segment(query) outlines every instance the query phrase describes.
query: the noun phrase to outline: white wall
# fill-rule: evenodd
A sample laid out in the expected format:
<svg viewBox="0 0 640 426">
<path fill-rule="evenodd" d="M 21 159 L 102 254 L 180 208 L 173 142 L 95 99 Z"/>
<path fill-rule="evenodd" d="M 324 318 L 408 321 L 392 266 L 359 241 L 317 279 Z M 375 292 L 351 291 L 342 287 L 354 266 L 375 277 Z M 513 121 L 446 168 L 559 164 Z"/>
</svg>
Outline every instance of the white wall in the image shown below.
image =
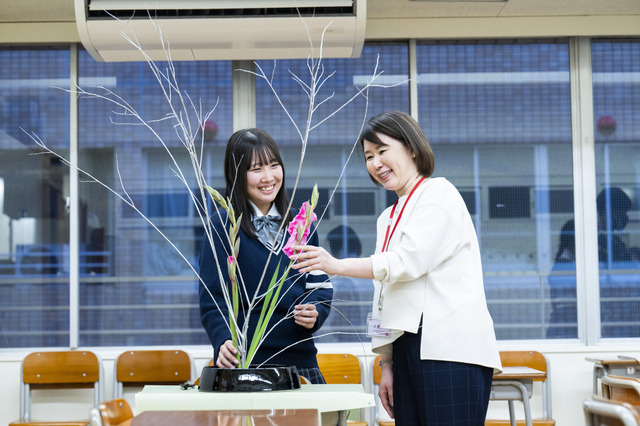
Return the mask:
<svg viewBox="0 0 640 426">
<path fill-rule="evenodd" d="M 592 394 L 593 363 L 585 361 L 585 357 L 597 357 L 610 358 L 619 355 L 640 356 L 640 346 L 611 344 L 595 347 L 589 347 L 574 345 L 553 344 L 548 341 L 523 345 L 502 345 L 501 350 L 537 350 L 546 354 L 550 362 L 552 402 L 553 416 L 559 426 L 585 425 L 581 402 Z M 22 359 L 30 350 L 0 352 L 0 377 L 3 385 L 0 389 L 0 424 L 7 424 L 19 417 L 19 397 L 20 363 Z M 51 415 L 60 420 L 71 414 L 73 418 L 88 417 L 88 411 L 92 398 L 91 393 L 83 394 L 72 394 L 62 403 L 54 403 L 49 394 L 40 394 L 37 398 L 41 408 L 34 410 L 34 418 Z M 113 361 L 122 351 L 133 348 L 90 348 L 101 357 L 104 367 L 105 378 L 104 385 L 104 399 L 113 398 Z M 368 345 L 344 344 L 319 345 L 320 352 L 348 352 L 356 354 L 366 361 L 370 370 L 373 355 L 368 352 Z M 201 371 L 211 357 L 211 349 L 204 347 L 183 348 L 195 358 L 197 371 Z M 506 402 L 495 401 L 490 404 L 489 418 L 507 418 Z M 541 401 L 534 397 L 532 408 L 535 417 L 541 413 Z M 515 403 L 521 417 L 522 415 L 522 404 Z M 371 380 L 370 373 L 366 375 L 367 384 Z M 127 399 L 133 402 L 133 395 L 127 395 Z"/>
</svg>

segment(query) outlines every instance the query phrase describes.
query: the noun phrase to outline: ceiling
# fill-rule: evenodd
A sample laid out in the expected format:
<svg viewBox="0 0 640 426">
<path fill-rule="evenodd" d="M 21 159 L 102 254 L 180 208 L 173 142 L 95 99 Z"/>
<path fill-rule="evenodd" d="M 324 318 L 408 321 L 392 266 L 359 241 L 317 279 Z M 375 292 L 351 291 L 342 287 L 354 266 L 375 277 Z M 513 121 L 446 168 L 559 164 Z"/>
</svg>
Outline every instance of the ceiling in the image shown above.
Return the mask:
<svg viewBox="0 0 640 426">
<path fill-rule="evenodd" d="M 551 17 L 576 16 L 640 15 L 640 0 L 618 0 L 614 2 L 598 0 L 509 0 L 505 2 L 452 1 L 367 0 L 367 19 L 408 18 L 497 17 Z M 0 23 L 45 22 L 74 22 L 74 0 L 4 0 L 0 12 Z"/>
</svg>

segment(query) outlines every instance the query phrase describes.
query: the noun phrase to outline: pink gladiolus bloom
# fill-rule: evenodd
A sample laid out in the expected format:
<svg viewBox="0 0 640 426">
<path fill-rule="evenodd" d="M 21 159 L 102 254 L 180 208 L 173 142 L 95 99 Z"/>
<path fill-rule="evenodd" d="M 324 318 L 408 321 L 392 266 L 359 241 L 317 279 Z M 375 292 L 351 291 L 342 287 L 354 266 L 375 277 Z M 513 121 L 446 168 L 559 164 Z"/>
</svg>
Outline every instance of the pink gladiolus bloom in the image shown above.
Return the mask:
<svg viewBox="0 0 640 426">
<path fill-rule="evenodd" d="M 299 212 L 293 220 L 289 223 L 288 230 L 290 236 L 282 251 L 290 258 L 295 254 L 292 248 L 295 245 L 304 245 L 310 232 L 310 224 L 317 219 L 316 213 L 312 213 L 311 220 L 305 228 L 306 212 L 310 207 L 309 202 L 304 202 Z M 298 231 L 299 227 L 303 229 L 303 235 L 299 238 Z"/>
<path fill-rule="evenodd" d="M 234 260 L 233 256 L 228 256 L 227 260 L 228 262 L 228 267 L 227 269 L 232 282 L 235 282 L 236 276 L 235 263 L 234 265 L 235 260 Z"/>
</svg>

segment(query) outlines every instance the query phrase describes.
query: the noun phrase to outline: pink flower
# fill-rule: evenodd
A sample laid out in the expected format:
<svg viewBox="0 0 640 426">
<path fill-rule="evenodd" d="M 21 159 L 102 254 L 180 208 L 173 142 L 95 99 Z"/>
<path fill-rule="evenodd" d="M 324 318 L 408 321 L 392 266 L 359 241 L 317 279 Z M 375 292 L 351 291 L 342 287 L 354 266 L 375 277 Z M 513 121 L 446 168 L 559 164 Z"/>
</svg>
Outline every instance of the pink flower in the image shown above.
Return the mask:
<svg viewBox="0 0 640 426">
<path fill-rule="evenodd" d="M 304 245 L 310 232 L 310 224 L 317 219 L 316 213 L 311 213 L 310 219 L 307 224 L 307 212 L 311 207 L 309 202 L 304 202 L 299 212 L 293 220 L 289 223 L 288 230 L 290 236 L 282 251 L 290 258 L 295 254 L 292 248 L 295 245 Z M 301 231 L 303 235 L 299 235 Z"/>
<path fill-rule="evenodd" d="M 227 268 L 231 281 L 235 283 L 236 275 L 235 260 L 233 256 L 228 256 L 227 261 Z"/>
</svg>

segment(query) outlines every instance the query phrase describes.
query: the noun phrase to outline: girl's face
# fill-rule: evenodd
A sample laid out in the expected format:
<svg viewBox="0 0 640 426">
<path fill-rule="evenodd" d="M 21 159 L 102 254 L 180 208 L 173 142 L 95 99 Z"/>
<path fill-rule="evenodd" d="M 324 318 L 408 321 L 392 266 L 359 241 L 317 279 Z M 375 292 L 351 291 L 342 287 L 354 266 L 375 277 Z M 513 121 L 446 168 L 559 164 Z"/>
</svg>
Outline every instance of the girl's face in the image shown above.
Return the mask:
<svg viewBox="0 0 640 426">
<path fill-rule="evenodd" d="M 271 206 L 282 186 L 283 174 L 282 166 L 274 159 L 269 161 L 268 164 L 261 164 L 259 157 L 254 154 L 251 164 L 247 173 L 247 196 L 260 210 L 263 214 L 267 214 Z"/>
<path fill-rule="evenodd" d="M 363 143 L 364 153 L 367 169 L 370 175 L 386 189 L 395 191 L 399 197 L 408 194 L 416 181 L 420 176 L 412 152 L 404 145 L 400 142 L 382 133 L 376 133 L 383 145 L 377 145 L 365 139 Z"/>
</svg>

